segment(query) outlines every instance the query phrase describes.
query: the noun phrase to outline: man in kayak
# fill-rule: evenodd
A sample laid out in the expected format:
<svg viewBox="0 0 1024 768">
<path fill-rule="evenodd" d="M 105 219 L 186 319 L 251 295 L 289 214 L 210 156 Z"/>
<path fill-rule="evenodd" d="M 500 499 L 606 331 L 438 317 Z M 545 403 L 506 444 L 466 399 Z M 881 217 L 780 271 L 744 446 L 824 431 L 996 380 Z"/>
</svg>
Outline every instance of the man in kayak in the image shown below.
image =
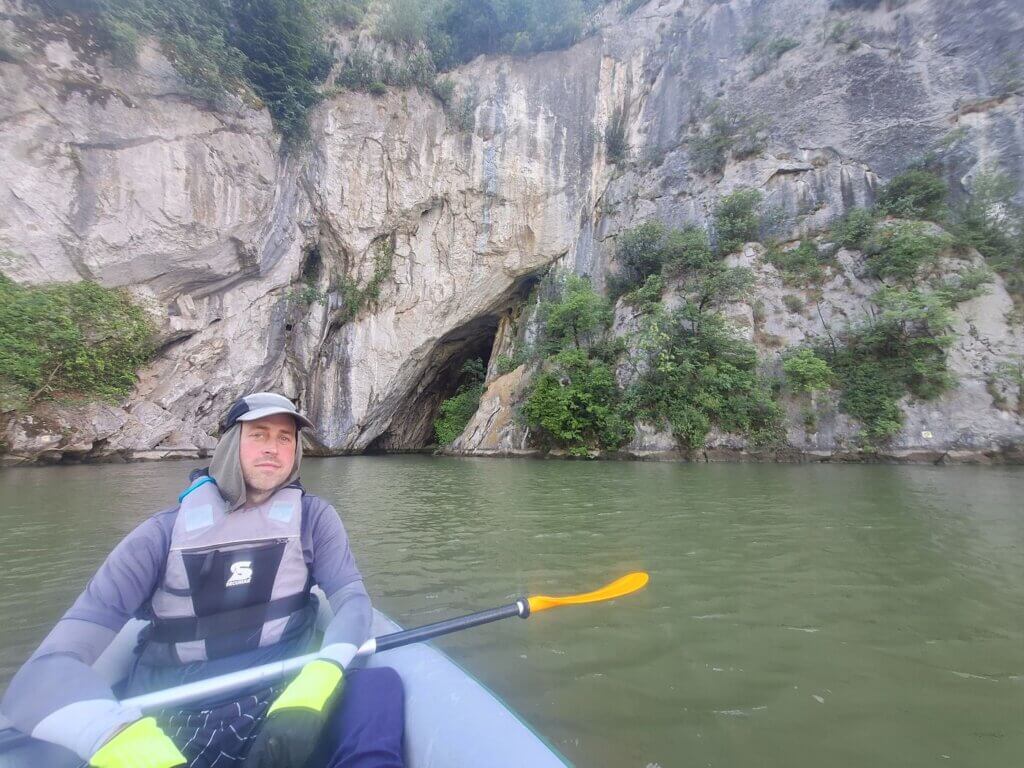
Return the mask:
<svg viewBox="0 0 1024 768">
<path fill-rule="evenodd" d="M 369 638 L 372 609 L 340 518 L 331 504 L 305 492 L 297 480 L 302 455 L 300 429 L 314 427 L 284 396 L 261 391 L 238 400 L 227 414 L 210 467 L 193 473 L 192 482 L 175 505 L 140 524 L 111 553 L 79 597 L 12 680 L 0 708 L 16 727 L 33 737 L 69 748 L 95 768 L 228 768 L 388 768 L 402 765 L 403 689 L 397 674 L 387 667 L 344 672 L 359 645 Z M 320 658 L 306 665 L 295 678 L 275 686 L 240 691 L 190 710 L 164 711 L 148 717 L 122 704 L 91 666 L 132 615 L 150 620 L 140 639 L 123 693 L 125 697 L 213 677 L 306 652 L 314 631 L 318 604 L 309 589 L 319 584 L 335 614 L 325 631 Z"/>
</svg>

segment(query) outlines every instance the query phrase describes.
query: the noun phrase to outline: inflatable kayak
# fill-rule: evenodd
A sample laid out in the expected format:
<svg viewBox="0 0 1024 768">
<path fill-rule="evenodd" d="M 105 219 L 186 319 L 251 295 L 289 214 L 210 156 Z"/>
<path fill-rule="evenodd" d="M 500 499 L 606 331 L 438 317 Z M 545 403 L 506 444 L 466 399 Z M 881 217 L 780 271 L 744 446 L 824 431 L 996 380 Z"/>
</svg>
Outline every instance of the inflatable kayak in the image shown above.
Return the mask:
<svg viewBox="0 0 1024 768">
<path fill-rule="evenodd" d="M 405 758 L 408 768 L 522 768 L 564 768 L 571 765 L 495 695 L 445 655 L 429 644 L 419 643 L 380 652 L 366 662 L 367 666 L 391 666 L 402 676 L 406 694 Z M 81 761 L 72 753 L 52 745 L 16 738 L 13 730 L 0 731 L 0 768 L 79 768 Z M 94 666 L 112 684 L 124 678 L 138 634 L 145 623 L 141 621 L 129 621 Z M 398 631 L 400 627 L 375 609 L 372 634 L 376 637 Z M 328 618 L 322 613 L 321 622 Z"/>
</svg>

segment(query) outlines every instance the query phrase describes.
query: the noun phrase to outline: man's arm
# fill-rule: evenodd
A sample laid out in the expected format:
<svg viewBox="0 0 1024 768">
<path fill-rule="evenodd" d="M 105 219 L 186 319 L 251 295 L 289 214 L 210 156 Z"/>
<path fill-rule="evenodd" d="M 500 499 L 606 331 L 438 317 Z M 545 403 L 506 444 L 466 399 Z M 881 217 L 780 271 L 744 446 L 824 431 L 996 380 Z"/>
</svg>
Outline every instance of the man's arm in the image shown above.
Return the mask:
<svg viewBox="0 0 1024 768">
<path fill-rule="evenodd" d="M 18 729 L 37 738 L 64 746 L 87 760 L 117 731 L 141 717 L 140 711 L 121 706 L 107 683 L 92 669 L 92 665 L 126 622 L 152 594 L 166 556 L 173 515 L 172 510 L 148 519 L 126 536 L 111 553 L 75 602 L 13 679 L 0 703 L 0 709 Z"/>
<path fill-rule="evenodd" d="M 341 520 L 334 507 L 316 497 L 311 497 L 307 525 L 310 536 L 309 546 L 311 551 L 313 578 L 327 596 L 334 614 L 332 621 L 325 630 L 323 644 L 324 656 L 346 666 L 359 646 L 370 637 L 372 618 L 372 606 L 350 548 L 348 538 Z"/>
</svg>

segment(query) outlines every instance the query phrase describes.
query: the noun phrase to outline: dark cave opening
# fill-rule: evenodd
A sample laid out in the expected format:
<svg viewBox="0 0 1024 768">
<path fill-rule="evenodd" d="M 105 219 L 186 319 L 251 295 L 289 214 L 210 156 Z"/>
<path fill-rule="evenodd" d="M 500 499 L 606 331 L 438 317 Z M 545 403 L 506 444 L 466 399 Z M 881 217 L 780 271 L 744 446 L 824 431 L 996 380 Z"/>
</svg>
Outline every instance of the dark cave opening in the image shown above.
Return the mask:
<svg viewBox="0 0 1024 768">
<path fill-rule="evenodd" d="M 470 323 L 450 332 L 438 341 L 420 383 L 396 412 L 389 429 L 375 439 L 366 449 L 366 453 L 382 453 L 422 450 L 435 444 L 434 426 L 442 402 L 456 394 L 466 379 L 462 369 L 469 360 L 480 359 L 486 371 L 498 329 L 499 315 L 486 315 L 475 319 Z"/>
</svg>

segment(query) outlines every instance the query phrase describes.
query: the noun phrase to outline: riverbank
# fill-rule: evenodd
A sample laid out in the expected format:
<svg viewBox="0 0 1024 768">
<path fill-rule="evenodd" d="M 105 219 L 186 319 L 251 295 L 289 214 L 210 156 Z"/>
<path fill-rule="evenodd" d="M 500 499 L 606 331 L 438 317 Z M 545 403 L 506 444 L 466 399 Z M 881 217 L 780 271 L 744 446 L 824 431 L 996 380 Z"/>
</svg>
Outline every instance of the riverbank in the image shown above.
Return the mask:
<svg viewBox="0 0 1024 768">
<path fill-rule="evenodd" d="M 980 466 L 1024 466 L 1024 445 L 1014 444 L 983 449 L 961 449 L 939 450 L 931 448 L 889 450 L 803 451 L 795 449 L 765 451 L 719 448 L 711 448 L 688 451 L 593 451 L 584 458 L 562 450 L 542 451 L 536 449 L 464 452 L 432 447 L 369 453 L 350 452 L 330 453 L 311 451 L 307 456 L 322 458 L 368 455 L 387 456 L 412 455 L 433 455 L 450 457 L 585 461 L 589 460 L 692 463 L 847 464 L 896 464 L 950 466 L 957 465 Z M 107 453 L 94 454 L 72 451 L 48 450 L 35 455 L 0 454 L 0 468 L 65 465 L 134 463 L 170 460 L 200 460 L 212 457 L 212 450 L 170 447 L 145 450 L 123 450 Z"/>
</svg>

